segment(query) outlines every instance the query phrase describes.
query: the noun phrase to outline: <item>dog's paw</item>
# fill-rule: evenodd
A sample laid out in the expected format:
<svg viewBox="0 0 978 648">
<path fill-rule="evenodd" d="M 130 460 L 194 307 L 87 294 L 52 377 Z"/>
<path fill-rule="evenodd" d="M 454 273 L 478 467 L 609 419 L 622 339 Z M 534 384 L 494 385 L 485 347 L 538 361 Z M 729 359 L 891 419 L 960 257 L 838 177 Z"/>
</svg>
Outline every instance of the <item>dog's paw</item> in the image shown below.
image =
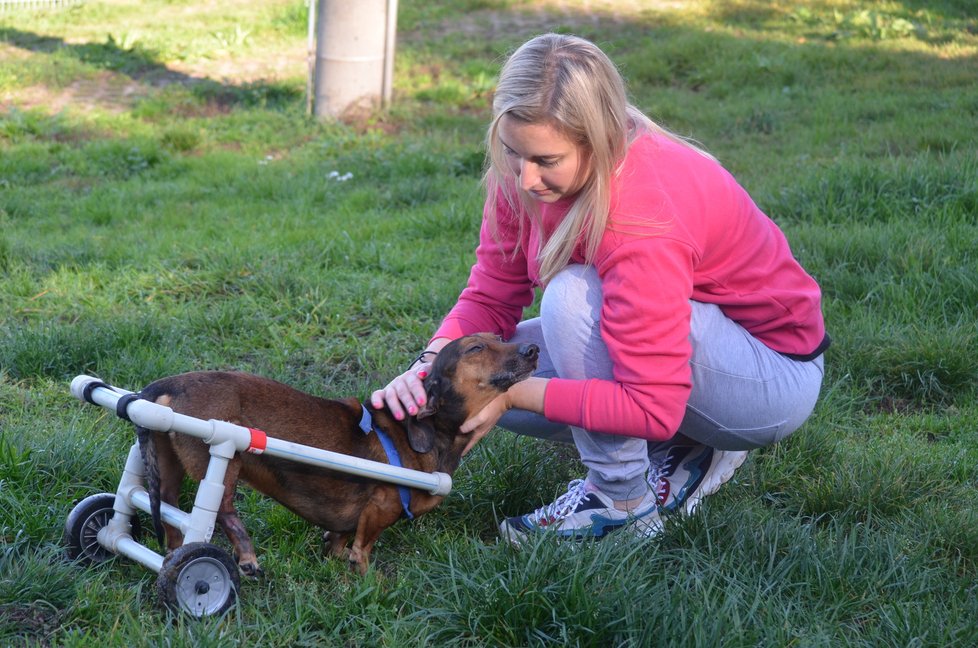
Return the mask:
<svg viewBox="0 0 978 648">
<path fill-rule="evenodd" d="M 243 576 L 256 579 L 264 576 L 264 570 L 255 562 L 238 563 L 239 570 Z"/>
<path fill-rule="evenodd" d="M 349 550 L 346 545 L 347 543 L 347 535 L 328 530 L 323 532 L 322 538 L 324 543 L 324 553 L 329 556 L 334 556 L 347 559 L 349 555 Z"/>
<path fill-rule="evenodd" d="M 243 577 L 258 578 L 264 576 L 264 572 L 258 563 L 257 558 L 253 556 L 248 559 L 242 559 L 235 554 L 239 571 Z"/>
<path fill-rule="evenodd" d="M 351 556 L 348 560 L 347 564 L 349 569 L 354 573 L 362 577 L 365 576 L 368 570 L 368 564 L 361 558 L 356 560 L 351 553 Z"/>
</svg>

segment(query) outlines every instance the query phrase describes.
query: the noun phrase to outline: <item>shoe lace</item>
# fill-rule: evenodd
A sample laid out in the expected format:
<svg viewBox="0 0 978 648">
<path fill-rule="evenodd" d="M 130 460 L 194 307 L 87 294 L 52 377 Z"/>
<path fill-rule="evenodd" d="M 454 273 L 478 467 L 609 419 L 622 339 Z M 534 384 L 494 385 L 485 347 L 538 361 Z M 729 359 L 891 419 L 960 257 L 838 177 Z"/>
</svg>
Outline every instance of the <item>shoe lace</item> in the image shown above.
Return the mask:
<svg viewBox="0 0 978 648">
<path fill-rule="evenodd" d="M 584 479 L 578 479 L 569 482 L 567 492 L 560 496 L 553 502 L 536 510 L 528 516 L 531 521 L 542 526 L 548 525 L 561 520 L 574 511 L 586 495 Z"/>
<path fill-rule="evenodd" d="M 656 499 L 660 505 L 664 504 L 670 492 L 669 485 L 666 479 L 662 478 L 657 478 L 653 485 Z"/>
<path fill-rule="evenodd" d="M 669 485 L 665 475 L 669 474 L 672 467 L 673 457 L 672 453 L 667 453 L 665 457 L 650 465 L 648 482 L 654 491 L 657 499 L 661 505 L 669 493 Z"/>
</svg>

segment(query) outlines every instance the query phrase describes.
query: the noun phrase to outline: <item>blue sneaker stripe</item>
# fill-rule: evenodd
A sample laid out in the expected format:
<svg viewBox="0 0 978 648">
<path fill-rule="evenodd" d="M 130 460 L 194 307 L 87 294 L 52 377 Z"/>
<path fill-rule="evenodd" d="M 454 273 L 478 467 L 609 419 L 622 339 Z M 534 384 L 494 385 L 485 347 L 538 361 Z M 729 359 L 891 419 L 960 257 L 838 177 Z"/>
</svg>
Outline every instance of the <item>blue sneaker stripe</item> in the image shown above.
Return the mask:
<svg viewBox="0 0 978 648">
<path fill-rule="evenodd" d="M 695 492 L 705 478 L 712 463 L 714 450 L 703 445 L 708 450 L 699 454 L 686 462 L 681 463 L 681 467 L 690 473 L 682 487 L 670 494 L 672 501 L 665 505 L 663 509 L 669 511 L 675 510 L 685 502 L 688 496 Z"/>
<path fill-rule="evenodd" d="M 591 493 L 588 493 L 582 500 L 575 510 L 575 512 L 584 511 L 594 509 L 605 509 L 606 505 L 601 502 L 598 498 Z"/>
</svg>

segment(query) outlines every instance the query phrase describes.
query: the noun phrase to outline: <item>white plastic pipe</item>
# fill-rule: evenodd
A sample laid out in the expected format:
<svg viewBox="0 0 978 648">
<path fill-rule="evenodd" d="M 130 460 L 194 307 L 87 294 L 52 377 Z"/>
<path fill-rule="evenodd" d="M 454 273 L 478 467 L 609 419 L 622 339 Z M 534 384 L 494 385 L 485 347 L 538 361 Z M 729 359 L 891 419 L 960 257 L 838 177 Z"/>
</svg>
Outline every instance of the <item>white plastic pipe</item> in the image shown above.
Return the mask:
<svg viewBox="0 0 978 648">
<path fill-rule="evenodd" d="M 159 431 L 175 431 L 199 438 L 212 446 L 230 441 L 238 452 L 262 453 L 289 460 L 427 491 L 434 495 L 448 495 L 452 485 L 451 475 L 439 472 L 429 473 L 364 459 L 270 437 L 266 437 L 264 450 L 253 444 L 253 432 L 247 428 L 227 422 L 212 420 L 206 421 L 174 412 L 171 408 L 144 400 L 133 400 L 125 412 L 136 425 Z M 118 401 L 122 396 L 133 392 L 111 387 L 93 387 L 90 396 L 93 402 L 114 412 Z M 82 400 L 88 384 L 102 382 L 91 376 L 79 375 L 72 381 L 70 389 L 73 396 Z"/>
<path fill-rule="evenodd" d="M 136 509 L 141 507 L 134 500 L 133 495 L 136 490 L 145 495 L 145 490 L 142 486 L 144 472 L 138 447 L 134 444 L 130 449 L 113 504 L 114 514 L 107 524 L 98 531 L 97 537 L 98 543 L 113 553 L 123 555 L 157 572 L 162 568 L 163 556 L 136 542 L 132 537 L 132 520 Z M 141 510 L 149 511 L 149 502 L 146 496 L 146 507 Z"/>
<path fill-rule="evenodd" d="M 190 514 L 187 513 L 165 502 L 160 502 L 160 508 L 161 520 L 165 523 L 177 528 L 185 535 L 190 526 Z M 130 490 L 130 502 L 133 507 L 143 511 L 148 514 L 152 513 L 148 492 L 143 488 Z"/>
<path fill-rule="evenodd" d="M 116 532 L 111 525 L 106 525 L 99 530 L 97 537 L 98 543 L 116 554 L 127 557 L 157 573 L 161 571 L 164 560 L 162 555 L 153 551 L 137 542 L 129 535 Z"/>
</svg>

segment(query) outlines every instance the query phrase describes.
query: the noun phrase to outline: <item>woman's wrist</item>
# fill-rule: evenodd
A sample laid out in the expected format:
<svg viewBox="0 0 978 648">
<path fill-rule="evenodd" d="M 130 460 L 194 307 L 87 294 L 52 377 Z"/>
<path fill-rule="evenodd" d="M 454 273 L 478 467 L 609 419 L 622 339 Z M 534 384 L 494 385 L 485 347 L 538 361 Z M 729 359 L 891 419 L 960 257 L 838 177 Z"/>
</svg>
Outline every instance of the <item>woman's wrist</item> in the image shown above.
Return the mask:
<svg viewBox="0 0 978 648">
<path fill-rule="evenodd" d="M 416 356 L 408 366 L 408 370 L 410 370 L 419 363 L 429 362 L 433 362 L 434 358 L 440 351 L 440 350 L 451 341 L 447 338 L 435 338 L 428 344 L 427 348 Z"/>
<path fill-rule="evenodd" d="M 409 365 L 407 370 L 409 370 L 416 366 L 417 364 L 426 362 L 433 361 L 433 357 L 437 355 L 438 351 L 428 350 L 426 349 L 420 353 L 417 357 L 415 357 Z"/>
<path fill-rule="evenodd" d="M 529 377 L 509 388 L 506 394 L 508 404 L 513 408 L 525 410 L 543 414 L 544 408 L 544 400 L 546 388 L 549 379 L 541 377 Z"/>
</svg>

